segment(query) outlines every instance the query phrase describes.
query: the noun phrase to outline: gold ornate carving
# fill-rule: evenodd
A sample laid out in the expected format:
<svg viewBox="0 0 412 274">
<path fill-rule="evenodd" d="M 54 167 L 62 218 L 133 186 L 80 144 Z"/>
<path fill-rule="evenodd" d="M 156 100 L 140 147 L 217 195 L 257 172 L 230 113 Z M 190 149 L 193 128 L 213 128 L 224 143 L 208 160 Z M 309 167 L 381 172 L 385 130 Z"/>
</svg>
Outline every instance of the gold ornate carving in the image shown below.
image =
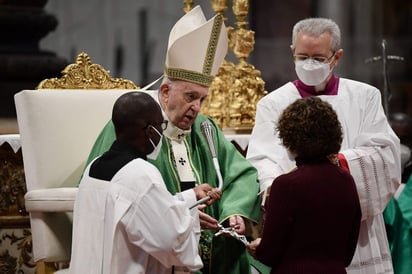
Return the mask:
<svg viewBox="0 0 412 274">
<path fill-rule="evenodd" d="M 31 273 L 27 270 L 34 270 L 34 262 L 32 256 L 32 247 L 29 216 L 25 209 L 24 198 L 26 191 L 25 177 L 22 158 L 22 152 L 20 148 L 16 153 L 7 141 L 0 144 L 0 180 L 1 184 L 0 199 L 0 273 L 8 274 L 19 273 Z"/>
<path fill-rule="evenodd" d="M 186 13 L 190 11 L 191 10 L 192 10 L 194 4 L 194 0 L 184 0 L 183 3 L 184 1 L 184 6 L 183 11 Z"/>
<path fill-rule="evenodd" d="M 58 78 L 44 79 L 35 89 L 138 89 L 139 87 L 135 85 L 132 81 L 120 78 L 111 78 L 108 71 L 104 69 L 101 65 L 92 63 L 90 58 L 87 53 L 81 52 L 76 59 L 76 63 L 68 65 L 62 72 L 62 77 Z"/>
<path fill-rule="evenodd" d="M 21 148 L 16 154 L 12 149 L 8 143 L 4 143 L 0 148 L 0 180 L 2 183 L 0 194 L 0 227 L 29 227 L 29 217 L 24 205 L 24 195 L 26 192 L 26 188 L 24 171 L 21 150 Z"/>
<path fill-rule="evenodd" d="M 236 17 L 236 23 L 237 29 L 228 26 L 229 47 L 233 52 L 238 60 L 236 65 L 226 60 L 223 63 L 209 89 L 209 95 L 202 107 L 202 112 L 207 115 L 213 118 L 224 131 L 230 133 L 250 133 L 255 121 L 256 104 L 267 92 L 265 89 L 265 83 L 261 77 L 261 73 L 251 64 L 247 62 L 247 59 L 254 48 L 254 31 L 246 29 L 247 23 L 246 19 L 249 9 L 249 4 L 248 0 L 233 0 L 232 10 Z M 223 15 L 227 7 L 227 0 L 211 0 L 212 7 L 215 12 Z"/>
<path fill-rule="evenodd" d="M 27 270 L 33 270 L 34 272 L 35 265 L 32 254 L 32 235 L 29 229 L 14 230 L 10 229 L 1 229 L 0 245 L 4 248 L 0 254 L 0 273 L 8 274 L 19 273 L 26 273 Z"/>
<path fill-rule="evenodd" d="M 230 95 L 228 86 L 229 88 L 233 81 L 232 72 L 235 68 L 235 65 L 231 62 L 225 60 L 221 66 L 218 71 L 217 75 L 213 81 L 209 88 L 209 94 L 206 99 L 202 106 L 202 112 L 207 115 L 214 119 L 217 124 L 222 128 L 226 125 L 228 121 L 227 112 L 227 108 L 230 100 L 229 95 Z"/>
<path fill-rule="evenodd" d="M 227 0 L 211 0 L 212 9 L 213 9 L 215 13 L 220 14 L 224 17 L 225 11 L 226 11 L 228 7 L 227 2 Z M 226 20 L 226 18 L 223 19 Z"/>
<path fill-rule="evenodd" d="M 228 127 L 226 131 L 232 129 L 237 132 L 241 131 L 247 132 L 251 130 L 254 124 L 257 101 L 265 94 L 264 87 L 265 84 L 263 80 L 260 76 L 260 72 L 252 65 L 244 61 L 240 61 L 235 68 L 235 79 L 234 84 L 230 87 L 229 92 L 231 98 L 229 101 L 231 102 L 228 109 L 228 114 L 229 120 L 226 125 Z"/>
</svg>

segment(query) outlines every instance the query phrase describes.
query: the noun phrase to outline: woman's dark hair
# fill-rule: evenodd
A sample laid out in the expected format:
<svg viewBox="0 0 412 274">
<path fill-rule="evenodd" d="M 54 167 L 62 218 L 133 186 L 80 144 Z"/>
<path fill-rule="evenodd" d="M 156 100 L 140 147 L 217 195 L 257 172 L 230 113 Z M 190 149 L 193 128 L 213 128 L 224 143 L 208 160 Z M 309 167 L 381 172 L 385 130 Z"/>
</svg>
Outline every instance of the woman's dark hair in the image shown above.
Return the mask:
<svg viewBox="0 0 412 274">
<path fill-rule="evenodd" d="M 330 104 L 317 97 L 307 97 L 295 101 L 284 110 L 280 117 L 277 128 L 279 132 L 279 136 L 282 141 L 284 146 L 299 157 L 305 158 L 320 157 L 327 156 L 331 154 L 335 154 L 339 152 L 342 140 L 342 129 L 336 113 Z"/>
</svg>

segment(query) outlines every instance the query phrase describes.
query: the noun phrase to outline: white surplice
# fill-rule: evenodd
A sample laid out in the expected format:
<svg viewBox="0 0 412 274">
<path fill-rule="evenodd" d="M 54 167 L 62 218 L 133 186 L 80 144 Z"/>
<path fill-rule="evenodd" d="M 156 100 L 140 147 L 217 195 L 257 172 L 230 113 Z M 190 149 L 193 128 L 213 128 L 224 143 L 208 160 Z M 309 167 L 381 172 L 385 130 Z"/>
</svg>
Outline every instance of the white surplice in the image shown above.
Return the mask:
<svg viewBox="0 0 412 274">
<path fill-rule="evenodd" d="M 393 273 L 389 248 L 382 213 L 391 197 L 393 196 L 401 181 L 400 146 L 399 140 L 388 123 L 381 104 L 381 95 L 378 89 L 367 84 L 351 80 L 339 78 L 338 95 L 319 95 L 321 99 L 330 103 L 336 111 L 344 133 L 341 151 L 347 159 L 350 171 L 356 182 L 362 211 L 362 220 L 358 246 L 351 264 L 347 269 L 348 273 L 374 274 L 379 273 Z M 290 82 L 267 95 L 258 102 L 255 124 L 248 147 L 247 158 L 257 169 L 262 191 L 270 185 L 276 177 L 291 170 L 295 167 L 295 162 L 291 161 L 279 138 L 276 128 L 279 117 L 285 108 L 301 96 L 293 83 Z"/>
<path fill-rule="evenodd" d="M 198 252 L 198 244 L 200 233 L 200 228 L 198 212 L 196 208 L 189 211 L 189 207 L 197 201 L 193 189 L 173 196 L 167 190 L 158 169 L 148 162 L 141 159 L 135 159 L 118 171 L 110 182 L 88 177 L 89 165 L 80 184 L 73 214 L 73 240 L 70 273 L 75 274 L 101 274 L 129 274 L 151 273 L 155 274 L 172 273 L 172 266 L 185 266 L 188 270 L 193 271 L 200 269 L 203 265 Z"/>
</svg>

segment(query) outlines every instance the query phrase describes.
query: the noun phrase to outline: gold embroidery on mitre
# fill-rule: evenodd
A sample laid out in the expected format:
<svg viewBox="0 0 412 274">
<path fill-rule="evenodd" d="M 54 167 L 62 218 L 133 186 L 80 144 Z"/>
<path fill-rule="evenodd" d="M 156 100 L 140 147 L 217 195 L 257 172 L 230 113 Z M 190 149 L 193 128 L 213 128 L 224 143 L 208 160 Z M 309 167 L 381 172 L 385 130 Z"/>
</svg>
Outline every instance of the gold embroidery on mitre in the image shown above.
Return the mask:
<svg viewBox="0 0 412 274">
<path fill-rule="evenodd" d="M 210 38 L 205 58 L 203 70 L 203 74 L 210 75 L 213 65 L 217 48 L 218 43 L 220 34 L 220 32 L 223 22 L 223 18 L 221 15 L 217 15 L 214 20 L 214 21 Z"/>
<path fill-rule="evenodd" d="M 165 75 L 166 75 L 171 79 L 175 79 L 180 80 L 187 81 L 205 86 L 210 86 L 214 78 L 214 77 L 210 75 L 206 75 L 195 71 L 188 70 L 177 68 L 170 68 L 165 66 L 164 71 Z"/>
</svg>

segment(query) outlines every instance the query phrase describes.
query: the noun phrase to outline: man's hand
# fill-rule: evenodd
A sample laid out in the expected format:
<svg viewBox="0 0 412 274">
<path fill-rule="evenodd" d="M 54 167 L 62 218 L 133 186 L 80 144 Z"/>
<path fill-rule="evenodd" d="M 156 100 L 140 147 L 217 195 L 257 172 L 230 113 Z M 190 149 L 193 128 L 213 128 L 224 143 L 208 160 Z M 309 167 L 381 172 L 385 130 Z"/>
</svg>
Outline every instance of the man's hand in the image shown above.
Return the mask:
<svg viewBox="0 0 412 274">
<path fill-rule="evenodd" d="M 261 239 L 262 238 L 258 238 L 256 239 L 249 244 L 248 243 L 247 249 L 250 255 L 256 259 L 256 248 L 260 245 Z"/>
<path fill-rule="evenodd" d="M 203 204 L 198 206 L 199 213 L 200 225 L 202 229 L 217 229 L 218 227 L 218 221 L 212 217 L 202 211 L 206 206 L 207 205 Z"/>
<path fill-rule="evenodd" d="M 207 196 L 211 197 L 210 198 L 206 203 L 207 205 L 211 205 L 212 204 L 221 198 L 221 194 L 222 194 L 221 190 L 217 189 L 218 188 L 213 188 L 208 184 L 204 183 L 194 187 L 193 189 L 195 192 L 197 200 L 199 200 Z"/>
</svg>

